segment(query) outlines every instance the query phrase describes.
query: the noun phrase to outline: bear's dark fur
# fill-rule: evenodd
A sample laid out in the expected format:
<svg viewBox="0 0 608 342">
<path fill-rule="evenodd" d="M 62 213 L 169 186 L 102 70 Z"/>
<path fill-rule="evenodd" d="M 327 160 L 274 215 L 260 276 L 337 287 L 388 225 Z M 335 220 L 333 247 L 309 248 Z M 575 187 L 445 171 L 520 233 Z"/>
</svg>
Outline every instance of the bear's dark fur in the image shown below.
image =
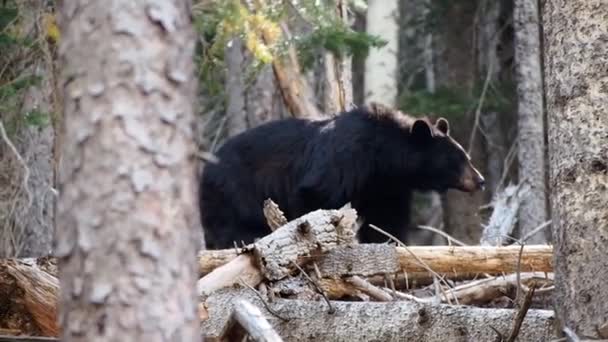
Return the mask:
<svg viewBox="0 0 608 342">
<path fill-rule="evenodd" d="M 354 109 L 327 120 L 315 121 L 292 119 L 270 122 L 231 138 L 217 152 L 218 162 L 205 165 L 200 186 L 200 210 L 207 248 L 214 249 L 233 247 L 233 241 L 250 243 L 270 232 L 263 214 L 263 201 L 268 198 L 276 202 L 290 220 L 317 209 L 336 209 L 350 202 L 365 222 L 359 233 L 360 242 L 383 242 L 389 239 L 367 226 L 372 223 L 404 241 L 410 214 L 411 194 L 413 190 L 423 191 L 434 190 L 441 192 L 453 187 L 469 193 L 483 187 L 483 178 L 473 166 L 467 154 L 449 135 L 448 121 L 441 118 L 433 126 L 427 119 L 417 119 L 378 104 L 372 104 L 365 107 Z"/>
</svg>

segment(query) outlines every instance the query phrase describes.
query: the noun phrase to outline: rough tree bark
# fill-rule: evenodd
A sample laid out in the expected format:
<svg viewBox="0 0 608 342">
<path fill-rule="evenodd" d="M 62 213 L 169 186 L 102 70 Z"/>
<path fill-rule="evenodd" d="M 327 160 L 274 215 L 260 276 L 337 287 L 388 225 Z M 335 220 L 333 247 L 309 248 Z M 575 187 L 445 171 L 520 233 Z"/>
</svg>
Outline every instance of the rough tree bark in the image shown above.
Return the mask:
<svg viewBox="0 0 608 342">
<path fill-rule="evenodd" d="M 382 37 L 387 43 L 384 47 L 380 48 L 371 49 L 365 63 L 364 92 L 366 102 L 375 101 L 382 103 L 389 106 L 394 106 L 397 96 L 397 75 L 398 65 L 397 61 L 399 28 L 397 23 L 398 11 L 398 0 L 368 0 L 367 23 L 367 33 Z"/>
<path fill-rule="evenodd" d="M 60 176 L 60 194 L 55 252 L 58 258 L 61 292 L 60 303 L 61 341 L 117 340 L 158 341 L 200 341 L 195 302 L 195 227 L 199 226 L 195 208 L 195 163 L 192 130 L 196 86 L 193 58 L 195 39 L 188 0 L 106 1 L 71 0 L 60 2 L 62 41 L 59 53 L 62 66 L 61 86 L 65 95 L 65 139 Z"/>
<path fill-rule="evenodd" d="M 580 336 L 608 338 L 608 268 L 606 264 L 606 252 L 608 246 L 608 115 L 605 110 L 608 99 L 608 23 L 606 19 L 608 8 L 593 1 L 552 0 L 545 2 L 543 14 L 545 33 L 545 72 L 549 134 L 550 178 L 555 254 L 556 312 L 561 324 L 561 328 L 568 327 Z"/>
<path fill-rule="evenodd" d="M 518 148 L 519 176 L 520 182 L 527 182 L 531 188 L 527 197 L 523 199 L 519 211 L 519 229 L 522 237 L 547 220 L 548 214 L 547 208 L 545 178 L 545 163 L 543 85 L 541 70 L 541 54 L 539 26 L 539 10 L 537 1 L 521 0 L 515 0 L 514 5 L 515 52 L 518 102 Z M 530 243 L 542 243 L 546 242 L 545 234 L 537 234 L 530 238 Z"/>
</svg>

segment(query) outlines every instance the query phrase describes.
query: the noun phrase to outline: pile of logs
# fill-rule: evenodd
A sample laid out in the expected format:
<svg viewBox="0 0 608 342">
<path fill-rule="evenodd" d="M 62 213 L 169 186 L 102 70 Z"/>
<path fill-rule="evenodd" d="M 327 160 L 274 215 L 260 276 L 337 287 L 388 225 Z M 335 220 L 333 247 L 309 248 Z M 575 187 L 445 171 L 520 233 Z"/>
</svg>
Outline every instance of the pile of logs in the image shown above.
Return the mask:
<svg viewBox="0 0 608 342">
<path fill-rule="evenodd" d="M 553 337 L 552 325 L 554 317 L 551 310 L 532 308 L 534 295 L 549 291 L 552 286 L 552 250 L 550 246 L 427 246 L 410 247 L 392 244 L 357 244 L 355 237 L 358 226 L 356 211 L 347 207 L 337 210 L 318 210 L 287 223 L 276 206 L 268 201 L 265 214 L 274 232 L 252 244 L 228 250 L 201 251 L 198 258 L 200 278 L 197 284 L 202 335 L 207 339 L 221 341 L 243 340 L 246 335 L 257 341 L 284 341 L 309 340 L 332 341 L 366 341 L 371 340 L 394 341 L 495 341 L 534 341 L 549 340 Z M 0 336 L 17 332 L 41 336 L 58 336 L 56 303 L 59 287 L 53 258 L 0 261 Z"/>
</svg>

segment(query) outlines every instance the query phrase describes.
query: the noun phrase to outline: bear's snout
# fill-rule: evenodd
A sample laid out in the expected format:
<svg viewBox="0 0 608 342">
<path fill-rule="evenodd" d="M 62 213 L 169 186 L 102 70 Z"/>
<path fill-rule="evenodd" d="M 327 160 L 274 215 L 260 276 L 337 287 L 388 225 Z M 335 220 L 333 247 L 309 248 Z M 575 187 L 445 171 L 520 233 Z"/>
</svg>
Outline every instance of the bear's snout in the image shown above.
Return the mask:
<svg viewBox="0 0 608 342">
<path fill-rule="evenodd" d="M 469 163 L 469 164 L 464 167 L 463 173 L 460 179 L 459 189 L 466 192 L 474 192 L 478 190 L 483 190 L 485 185 L 485 179 L 481 174 L 474 166 Z"/>
</svg>

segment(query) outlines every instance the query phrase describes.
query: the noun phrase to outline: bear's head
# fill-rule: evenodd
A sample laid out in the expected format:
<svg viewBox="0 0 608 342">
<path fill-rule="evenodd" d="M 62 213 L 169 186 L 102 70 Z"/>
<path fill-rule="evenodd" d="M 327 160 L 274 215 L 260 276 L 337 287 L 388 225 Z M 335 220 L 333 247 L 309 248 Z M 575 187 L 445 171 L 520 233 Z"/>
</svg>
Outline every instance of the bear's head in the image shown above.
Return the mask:
<svg viewBox="0 0 608 342">
<path fill-rule="evenodd" d="M 417 119 L 410 125 L 410 136 L 419 152 L 418 156 L 420 164 L 417 168 L 417 174 L 414 186 L 420 190 L 432 190 L 443 192 L 449 189 L 456 189 L 466 192 L 474 192 L 484 188 L 484 179 L 478 170 L 474 167 L 468 154 L 449 134 L 449 122 L 443 118 L 439 118 L 433 126 L 427 119 Z"/>
</svg>

